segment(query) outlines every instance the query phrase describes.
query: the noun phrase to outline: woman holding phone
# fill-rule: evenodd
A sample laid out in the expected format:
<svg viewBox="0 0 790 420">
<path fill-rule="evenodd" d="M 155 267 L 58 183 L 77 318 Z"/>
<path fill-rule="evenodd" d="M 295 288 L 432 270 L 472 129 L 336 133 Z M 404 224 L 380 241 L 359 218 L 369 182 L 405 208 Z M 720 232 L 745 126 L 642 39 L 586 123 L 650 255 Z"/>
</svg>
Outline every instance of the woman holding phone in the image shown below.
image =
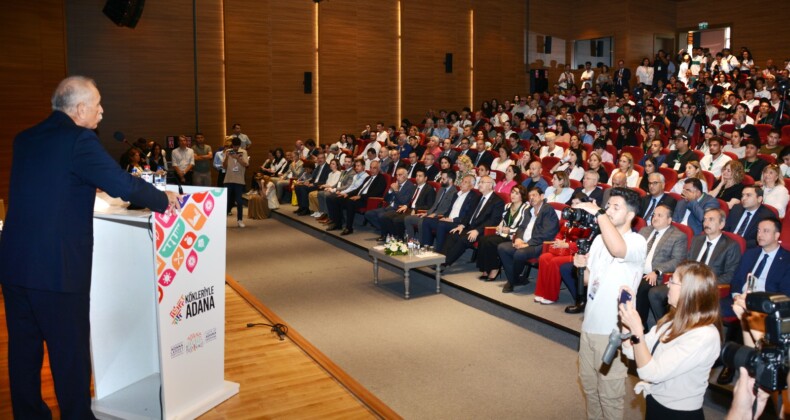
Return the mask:
<svg viewBox="0 0 790 420">
<path fill-rule="evenodd" d="M 718 291 L 715 275 L 708 266 L 695 261 L 687 261 L 678 266 L 669 283 L 668 301 L 671 308 L 668 314 L 661 318 L 648 333 L 644 334 L 641 320 L 635 308 L 633 299 L 619 305 L 619 315 L 623 325 L 623 331 L 632 333 L 631 339 L 623 342 L 622 351 L 625 356 L 636 361 L 637 371 L 641 380 L 634 389 L 638 393 L 645 393 L 647 404 L 645 419 L 704 419 L 702 407 L 710 371 L 720 352 L 721 334 Z M 634 292 L 627 287 L 622 290 L 635 297 Z"/>
</svg>

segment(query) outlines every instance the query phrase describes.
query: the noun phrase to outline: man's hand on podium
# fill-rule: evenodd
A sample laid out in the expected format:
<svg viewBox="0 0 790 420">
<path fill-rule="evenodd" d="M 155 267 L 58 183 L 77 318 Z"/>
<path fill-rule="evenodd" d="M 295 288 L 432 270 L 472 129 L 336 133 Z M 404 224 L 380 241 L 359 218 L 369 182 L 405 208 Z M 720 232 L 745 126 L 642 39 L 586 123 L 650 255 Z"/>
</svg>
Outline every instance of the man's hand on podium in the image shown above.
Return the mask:
<svg viewBox="0 0 790 420">
<path fill-rule="evenodd" d="M 167 195 L 169 204 L 167 209 L 164 214 L 173 215 L 180 209 L 180 204 L 179 199 L 181 196 L 177 193 L 173 191 L 165 191 L 166 195 Z"/>
</svg>

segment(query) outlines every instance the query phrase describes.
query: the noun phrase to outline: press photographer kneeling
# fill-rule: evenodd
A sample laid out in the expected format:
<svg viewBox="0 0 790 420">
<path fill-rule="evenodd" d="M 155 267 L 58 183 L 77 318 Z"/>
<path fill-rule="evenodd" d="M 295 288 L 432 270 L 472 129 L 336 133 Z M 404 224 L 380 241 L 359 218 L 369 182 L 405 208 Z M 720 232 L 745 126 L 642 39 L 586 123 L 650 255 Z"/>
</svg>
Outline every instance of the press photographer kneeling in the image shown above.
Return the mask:
<svg viewBox="0 0 790 420">
<path fill-rule="evenodd" d="M 630 340 L 622 342 L 622 353 L 635 361 L 640 381 L 634 390 L 646 396 L 646 419 L 704 419 L 702 408 L 710 371 L 719 354 L 721 338 L 718 289 L 715 275 L 706 265 L 693 261 L 687 261 L 677 267 L 669 283 L 668 299 L 670 310 L 647 334 L 643 334 L 643 325 L 632 299 L 627 298 L 635 294 L 629 287 L 623 287 L 625 299 L 620 299 L 619 312 L 623 332 L 632 334 Z"/>
</svg>

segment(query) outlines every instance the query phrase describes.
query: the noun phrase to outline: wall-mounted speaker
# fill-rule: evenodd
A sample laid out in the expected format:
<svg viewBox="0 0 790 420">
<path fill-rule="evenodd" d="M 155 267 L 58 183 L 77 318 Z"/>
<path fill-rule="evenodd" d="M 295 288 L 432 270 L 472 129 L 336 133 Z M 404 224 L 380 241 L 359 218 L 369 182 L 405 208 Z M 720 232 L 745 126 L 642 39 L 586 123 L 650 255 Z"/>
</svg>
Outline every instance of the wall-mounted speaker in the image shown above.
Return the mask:
<svg viewBox="0 0 790 420">
<path fill-rule="evenodd" d="M 544 51 L 546 54 L 550 54 L 551 53 L 552 43 L 552 38 L 551 36 L 547 36 L 545 37 L 544 46 Z"/>
<path fill-rule="evenodd" d="M 451 53 L 446 53 L 445 64 L 445 72 L 448 73 L 452 73 L 453 71 L 453 54 Z"/>
<path fill-rule="evenodd" d="M 312 92 L 312 72 L 304 72 L 304 93 L 307 94 L 311 94 Z"/>
<path fill-rule="evenodd" d="M 143 11 L 145 0 L 107 0 L 104 7 L 103 12 L 105 15 L 117 25 L 123 27 L 135 28 L 140 18 Z"/>
</svg>

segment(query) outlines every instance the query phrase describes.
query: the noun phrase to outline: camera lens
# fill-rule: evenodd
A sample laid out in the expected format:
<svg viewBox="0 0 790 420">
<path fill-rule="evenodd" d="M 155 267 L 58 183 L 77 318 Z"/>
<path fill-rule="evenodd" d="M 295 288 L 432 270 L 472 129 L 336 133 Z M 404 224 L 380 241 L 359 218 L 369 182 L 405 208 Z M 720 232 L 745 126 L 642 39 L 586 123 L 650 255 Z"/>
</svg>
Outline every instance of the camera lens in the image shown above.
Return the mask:
<svg viewBox="0 0 790 420">
<path fill-rule="evenodd" d="M 733 369 L 738 369 L 741 367 L 746 367 L 750 372 L 753 371 L 753 360 L 758 354 L 755 349 L 737 344 L 732 342 L 727 342 L 723 348 L 721 354 L 722 362 L 727 366 Z"/>
</svg>

